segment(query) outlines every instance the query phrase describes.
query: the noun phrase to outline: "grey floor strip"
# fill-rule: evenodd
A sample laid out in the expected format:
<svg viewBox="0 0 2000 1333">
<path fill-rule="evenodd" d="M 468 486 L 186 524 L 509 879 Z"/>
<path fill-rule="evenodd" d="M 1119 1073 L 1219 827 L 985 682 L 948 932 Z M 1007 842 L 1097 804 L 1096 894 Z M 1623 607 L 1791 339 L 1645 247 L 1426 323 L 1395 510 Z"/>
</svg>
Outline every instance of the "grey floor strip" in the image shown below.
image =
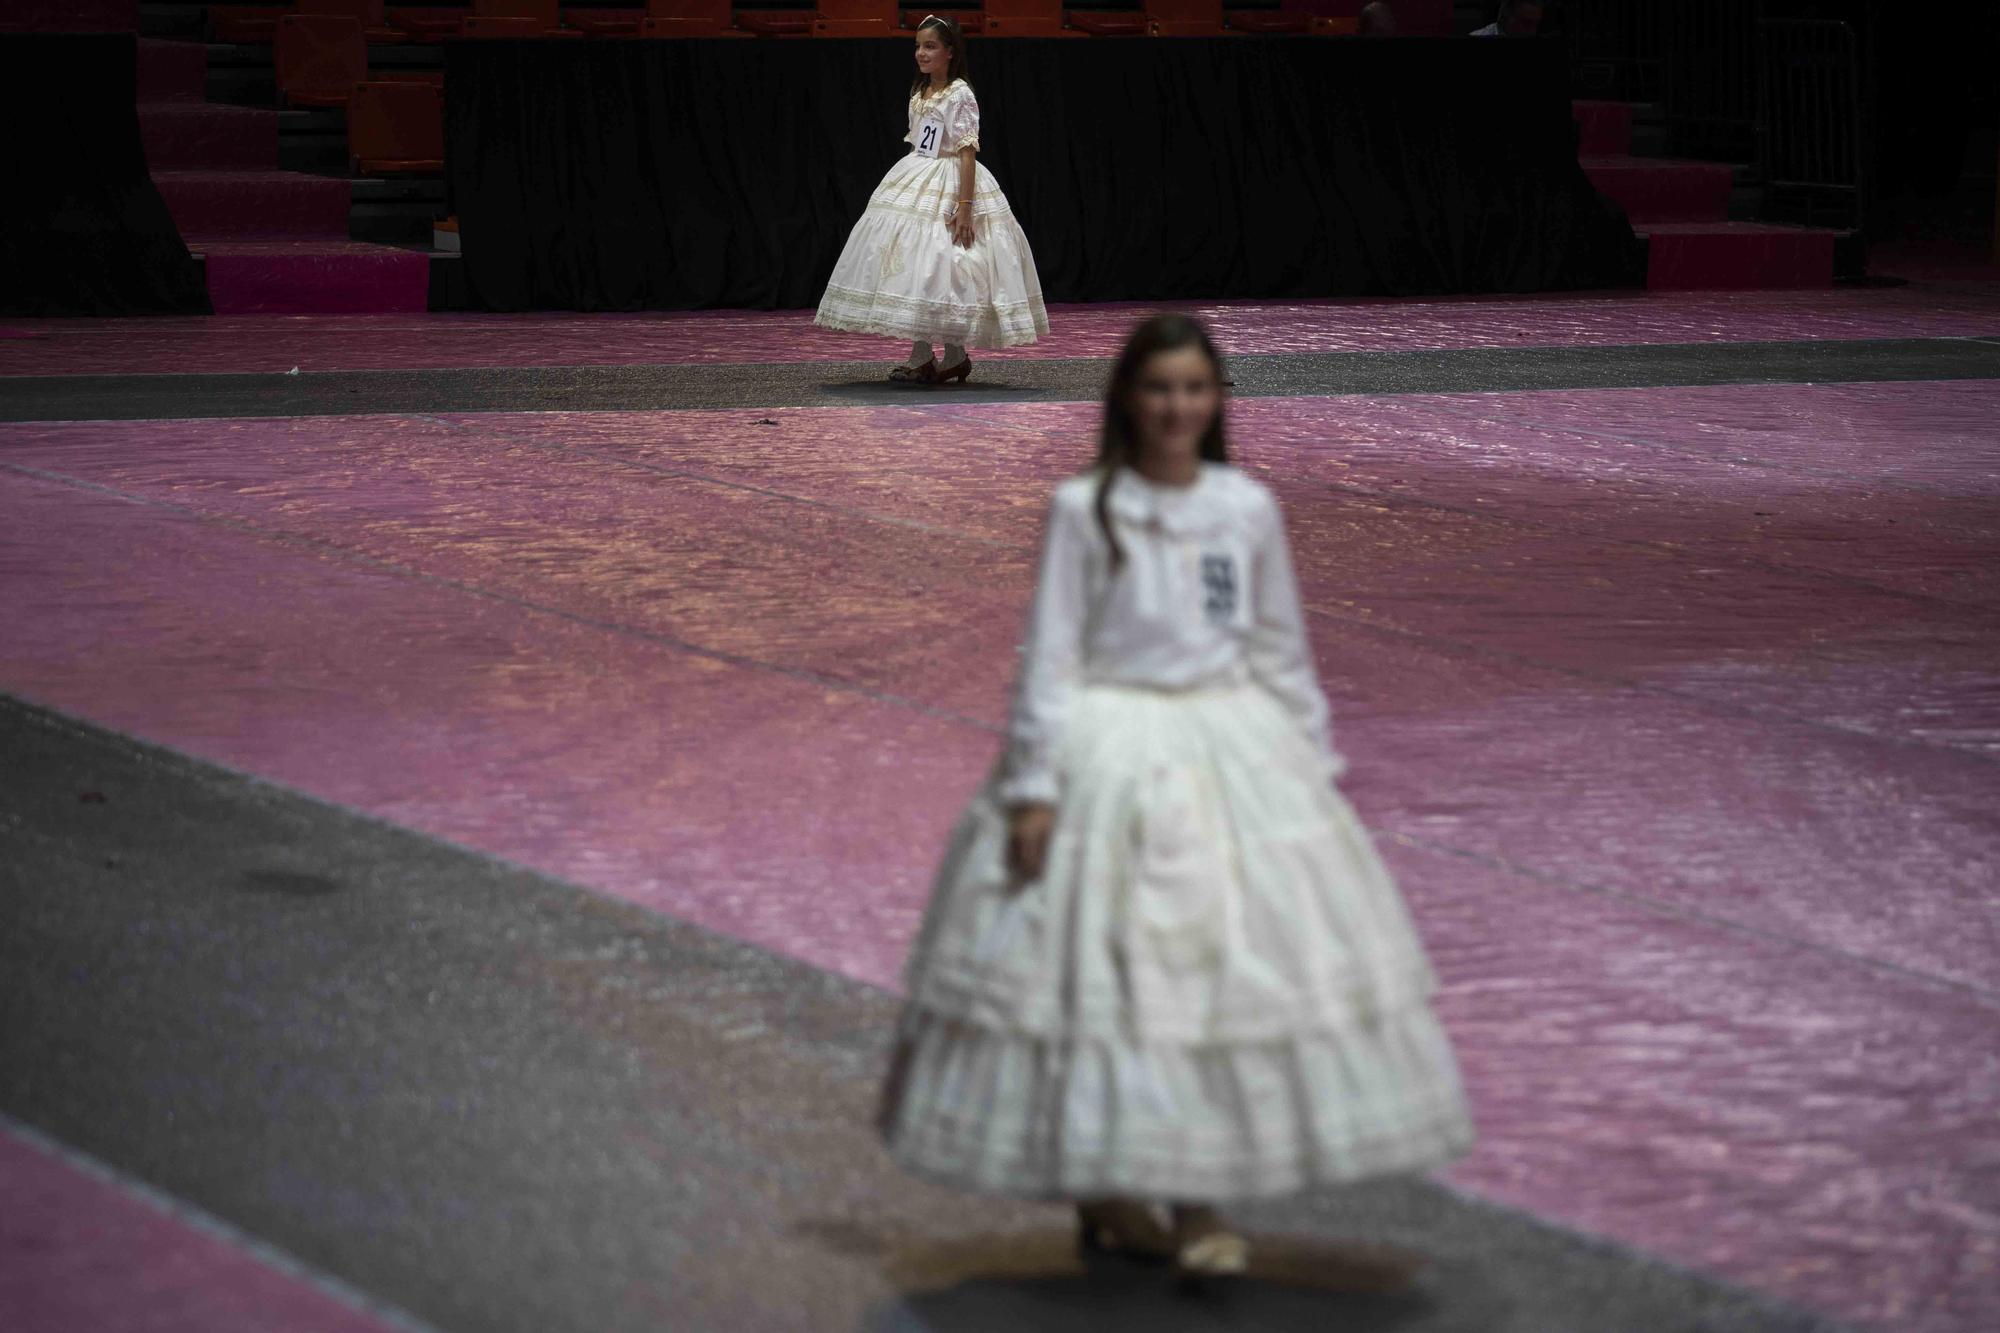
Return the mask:
<svg viewBox="0 0 2000 1333">
<path fill-rule="evenodd" d="M 1399 1333 L 1559 1333 L 1832 1330 L 1832 1324 L 1420 1181 L 1379 1184 L 1250 1210 L 1245 1218 L 1268 1237 L 1255 1278 L 1228 1292 L 1182 1293 L 1156 1273 L 1078 1268 L 1059 1208 L 970 1200 L 899 1175 L 866 1128 L 892 997 L 697 929 L 0 696 L 0 1087 L 1 1112 L 441 1330 L 1099 1330 L 1395 1330 Z"/>
<path fill-rule="evenodd" d="M 584 410 L 760 409 L 774 407 L 1096 400 L 1110 363 L 1099 358 L 985 361 L 967 385 L 933 389 L 884 384 L 886 362 L 386 370 L 287 374 L 103 375 L 0 378 L 0 421 L 340 415 L 358 413 L 494 412 Z M 2000 344 L 1974 338 L 1724 343 L 1240 356 L 1230 360 L 1239 396 L 1443 393 L 1790 383 L 2000 378 Z"/>
</svg>

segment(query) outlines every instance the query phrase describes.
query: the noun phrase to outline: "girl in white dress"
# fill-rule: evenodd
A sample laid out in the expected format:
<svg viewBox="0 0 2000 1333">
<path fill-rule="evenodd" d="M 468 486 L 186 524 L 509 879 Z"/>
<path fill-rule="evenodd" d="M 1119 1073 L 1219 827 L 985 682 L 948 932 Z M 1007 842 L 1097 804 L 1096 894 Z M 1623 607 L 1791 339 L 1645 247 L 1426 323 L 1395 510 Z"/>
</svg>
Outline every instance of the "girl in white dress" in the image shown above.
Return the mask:
<svg viewBox="0 0 2000 1333">
<path fill-rule="evenodd" d="M 842 251 L 815 317 L 820 326 L 912 339 L 909 359 L 890 373 L 891 380 L 932 383 L 967 379 L 972 369 L 966 346 L 1000 347 L 1029 343 L 1049 330 L 1039 282 L 1028 243 L 993 175 L 977 162 L 979 109 L 966 75 L 965 41 L 954 19 L 927 16 L 916 33 L 916 74 L 908 106 L 908 155 L 897 161 L 877 187 Z M 935 359 L 932 342 L 944 343 L 943 364 Z"/>
<path fill-rule="evenodd" d="M 1438 1165 L 1466 1149 L 1472 1134 L 1451 1049 L 1427 1002 L 1434 979 L 1397 889 L 1334 780 L 1343 771 L 1314 669 L 1277 502 L 1263 485 L 1225 464 L 1221 362 L 1203 328 L 1182 316 L 1146 321 L 1126 345 L 1108 389 L 1097 468 L 1056 488 L 1005 756 L 956 829 L 907 972 L 908 997 L 884 1094 L 883 1129 L 893 1157 L 912 1171 L 983 1191 L 1077 1201 L 1084 1246 L 1176 1260 L 1197 1275 L 1242 1272 L 1249 1250 L 1212 1205 Z"/>
</svg>

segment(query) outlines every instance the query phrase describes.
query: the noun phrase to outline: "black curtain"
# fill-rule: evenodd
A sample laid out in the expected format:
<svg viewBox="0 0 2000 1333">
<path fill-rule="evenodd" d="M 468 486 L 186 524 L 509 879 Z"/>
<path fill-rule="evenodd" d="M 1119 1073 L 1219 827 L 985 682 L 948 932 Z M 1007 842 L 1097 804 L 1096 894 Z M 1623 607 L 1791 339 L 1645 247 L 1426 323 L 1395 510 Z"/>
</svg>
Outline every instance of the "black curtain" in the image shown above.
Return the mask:
<svg viewBox="0 0 2000 1333">
<path fill-rule="evenodd" d="M 982 160 L 994 171 L 1028 234 L 1050 301 L 1094 301 L 1520 292 L 1636 285 L 1643 281 L 1643 254 L 1623 216 L 1593 190 L 1577 165 L 1562 46 L 1535 42 L 1227 38 L 1216 40 L 974 40 L 968 54 L 982 113 Z M 495 310 L 812 306 L 875 182 L 901 152 L 911 59 L 902 41 L 463 42 L 447 50 L 447 166 L 473 304 Z"/>
<path fill-rule="evenodd" d="M 38 316 L 199 313 L 210 310 L 203 279 L 147 169 L 136 110 L 136 38 L 130 34 L 0 35 L 0 122 L 6 125 L 9 199 L 0 214 L 0 312 Z"/>
</svg>

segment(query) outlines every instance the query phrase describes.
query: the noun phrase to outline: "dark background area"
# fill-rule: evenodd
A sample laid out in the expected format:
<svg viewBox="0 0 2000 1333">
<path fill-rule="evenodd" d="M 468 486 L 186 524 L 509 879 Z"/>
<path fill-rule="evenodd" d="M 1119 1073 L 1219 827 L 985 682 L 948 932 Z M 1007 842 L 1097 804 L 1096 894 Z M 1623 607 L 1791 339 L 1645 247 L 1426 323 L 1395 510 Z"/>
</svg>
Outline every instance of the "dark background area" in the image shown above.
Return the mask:
<svg viewBox="0 0 2000 1333">
<path fill-rule="evenodd" d="M 1859 149 L 1826 178 L 1849 182 L 1860 197 L 1844 224 L 1858 226 L 1871 242 L 1931 241 L 1989 255 L 1993 244 L 1996 155 L 2000 155 L 2000 3 L 1920 5 L 1903 0 L 1550 0 L 1544 30 L 1571 52 L 1578 96 L 1632 101 L 1659 107 L 1666 125 L 1663 150 L 1677 156 L 1759 164 L 1769 146 L 1761 126 L 1819 118 L 1841 121 L 1858 111 Z M 1802 21 L 1845 24 L 1852 34 L 1857 107 L 1821 102 L 1760 104 L 1761 61 L 1774 26 Z"/>
<path fill-rule="evenodd" d="M 1019 40 L 973 44 L 972 77 L 982 105 L 982 160 L 996 173 L 1032 243 L 1049 300 L 1072 301 L 1513 292 L 1636 285 L 1641 253 L 1622 217 L 1596 195 L 1575 161 L 1566 55 L 1560 43 L 1358 42 L 1244 38 L 1132 42 Z M 447 53 L 449 193 L 462 228 L 466 277 L 475 305 L 496 310 L 811 306 L 877 180 L 902 151 L 910 56 L 901 42 L 454 43 Z"/>
<path fill-rule="evenodd" d="M 137 45 L 131 34 L 0 34 L 0 123 L 7 125 L 10 197 L 0 212 L 0 311 L 33 316 L 207 313 L 209 306 L 203 279 L 147 169 L 135 102 Z"/>
</svg>

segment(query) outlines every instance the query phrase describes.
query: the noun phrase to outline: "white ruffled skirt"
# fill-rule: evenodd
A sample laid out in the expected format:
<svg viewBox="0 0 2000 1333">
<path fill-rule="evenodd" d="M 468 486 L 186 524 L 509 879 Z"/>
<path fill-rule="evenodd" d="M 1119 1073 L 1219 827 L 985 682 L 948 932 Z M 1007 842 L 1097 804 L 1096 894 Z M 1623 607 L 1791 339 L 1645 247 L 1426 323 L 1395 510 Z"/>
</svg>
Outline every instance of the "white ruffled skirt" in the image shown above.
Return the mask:
<svg viewBox="0 0 2000 1333">
<path fill-rule="evenodd" d="M 890 168 L 850 234 L 817 311 L 815 323 L 829 328 L 985 348 L 1031 343 L 1049 330 L 1040 285 L 1029 244 L 991 172 L 975 161 L 974 243 L 962 249 L 953 242 L 949 221 L 957 207 L 960 167 L 957 157 L 925 158 L 909 153 Z"/>
<path fill-rule="evenodd" d="M 893 1157 L 910 1170 L 977 1190 L 1041 1198 L 1135 1197 L 1192 1201 L 1256 1197 L 1438 1165 L 1466 1150 L 1473 1138 L 1454 1058 L 1428 1002 L 1433 976 L 1396 888 L 1349 805 L 1324 779 L 1319 758 L 1278 704 L 1254 685 L 1180 694 L 1093 686 L 1080 692 L 1066 726 L 1059 817 L 1042 880 L 1013 885 L 1004 868 L 1007 820 L 989 785 L 959 822 L 907 973 L 908 997 L 883 1098 L 882 1127 Z"/>
</svg>

